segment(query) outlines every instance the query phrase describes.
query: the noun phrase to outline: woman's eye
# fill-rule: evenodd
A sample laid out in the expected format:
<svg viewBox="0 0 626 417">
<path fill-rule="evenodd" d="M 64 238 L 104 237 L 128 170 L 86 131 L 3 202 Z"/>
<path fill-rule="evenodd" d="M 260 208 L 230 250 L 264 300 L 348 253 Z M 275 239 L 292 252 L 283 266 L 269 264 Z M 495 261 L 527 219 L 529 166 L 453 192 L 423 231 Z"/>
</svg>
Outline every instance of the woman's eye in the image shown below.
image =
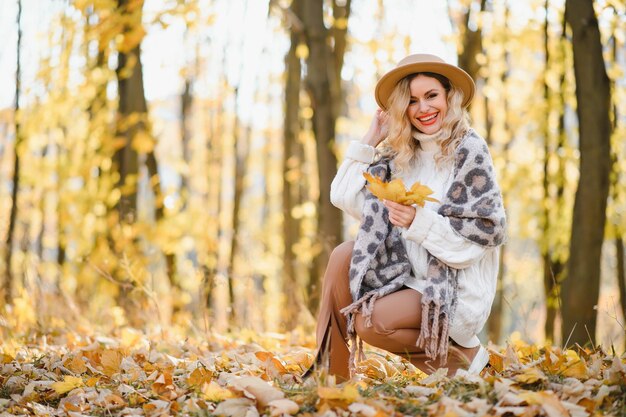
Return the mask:
<svg viewBox="0 0 626 417">
<path fill-rule="evenodd" d="M 429 99 L 431 99 L 437 97 L 437 94 L 432 94 L 427 97 Z"/>
</svg>

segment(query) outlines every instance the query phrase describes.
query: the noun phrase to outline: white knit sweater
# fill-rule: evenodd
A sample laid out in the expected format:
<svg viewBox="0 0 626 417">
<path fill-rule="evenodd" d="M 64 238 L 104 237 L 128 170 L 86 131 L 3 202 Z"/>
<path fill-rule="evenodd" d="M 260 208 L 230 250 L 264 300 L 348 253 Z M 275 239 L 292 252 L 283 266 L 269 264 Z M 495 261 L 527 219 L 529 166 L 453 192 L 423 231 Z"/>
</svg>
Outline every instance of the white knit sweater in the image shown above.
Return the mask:
<svg viewBox="0 0 626 417">
<path fill-rule="evenodd" d="M 455 233 L 447 218 L 436 213 L 440 204 L 427 201 L 424 208 L 417 207 L 416 216 L 408 229 L 403 228 L 402 237 L 416 278 L 406 285 L 420 292 L 424 290 L 427 264 L 427 251 L 448 265 L 459 270 L 458 302 L 449 335 L 455 342 L 464 347 L 473 347 L 479 345 L 478 333 L 483 327 L 488 317 L 495 294 L 499 263 L 499 248 L 485 248 L 466 239 Z M 365 200 L 364 188 L 366 181 L 362 174 L 376 158 L 375 148 L 353 140 L 348 147 L 345 157 L 331 186 L 331 200 L 332 204 L 360 221 L 362 208 Z M 438 142 L 422 140 L 416 163 L 400 176 L 407 187 L 418 181 L 430 187 L 435 193 L 431 196 L 441 201 L 453 178 L 453 162 L 437 166 L 434 157 L 440 148 Z"/>
</svg>

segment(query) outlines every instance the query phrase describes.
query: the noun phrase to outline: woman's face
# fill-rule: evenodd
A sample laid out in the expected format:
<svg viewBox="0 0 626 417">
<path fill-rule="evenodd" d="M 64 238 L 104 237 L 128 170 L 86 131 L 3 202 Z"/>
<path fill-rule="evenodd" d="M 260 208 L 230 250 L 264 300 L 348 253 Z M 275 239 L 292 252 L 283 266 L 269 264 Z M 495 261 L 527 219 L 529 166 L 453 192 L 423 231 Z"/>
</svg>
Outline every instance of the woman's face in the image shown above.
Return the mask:
<svg viewBox="0 0 626 417">
<path fill-rule="evenodd" d="M 410 91 L 410 101 L 406 113 L 412 125 L 421 132 L 425 134 L 433 134 L 437 132 L 442 128 L 443 122 L 447 109 L 447 94 L 445 89 L 441 83 L 436 79 L 423 75 L 418 75 L 411 80 L 409 85 Z"/>
</svg>

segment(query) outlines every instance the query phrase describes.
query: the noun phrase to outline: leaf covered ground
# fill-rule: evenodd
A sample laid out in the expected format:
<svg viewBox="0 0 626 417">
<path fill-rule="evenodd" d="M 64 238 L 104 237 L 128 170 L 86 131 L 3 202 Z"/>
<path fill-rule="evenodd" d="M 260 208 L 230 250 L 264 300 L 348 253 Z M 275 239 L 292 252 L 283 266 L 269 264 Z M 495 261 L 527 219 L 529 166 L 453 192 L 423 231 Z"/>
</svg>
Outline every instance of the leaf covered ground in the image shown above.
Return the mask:
<svg viewBox="0 0 626 417">
<path fill-rule="evenodd" d="M 490 348 L 490 365 L 481 376 L 460 376 L 448 378 L 443 370 L 427 377 L 404 360 L 371 350 L 364 361 L 359 363 L 357 375 L 348 383 L 338 384 L 322 372 L 304 382 L 299 377 L 313 360 L 310 343 L 289 335 L 244 333 L 231 337 L 211 335 L 201 339 L 185 338 L 164 333 L 151 337 L 131 329 L 123 329 L 111 337 L 66 333 L 36 337 L 28 341 L 0 341 L 0 416 L 25 415 L 78 417 L 87 415 L 116 416 L 217 415 L 251 417 L 258 416 L 354 416 L 373 417 L 396 416 L 518 416 L 577 417 L 603 415 L 626 416 L 626 354 L 605 353 L 600 349 L 563 350 L 553 347 L 540 347 L 515 341 L 502 348 Z"/>
</svg>

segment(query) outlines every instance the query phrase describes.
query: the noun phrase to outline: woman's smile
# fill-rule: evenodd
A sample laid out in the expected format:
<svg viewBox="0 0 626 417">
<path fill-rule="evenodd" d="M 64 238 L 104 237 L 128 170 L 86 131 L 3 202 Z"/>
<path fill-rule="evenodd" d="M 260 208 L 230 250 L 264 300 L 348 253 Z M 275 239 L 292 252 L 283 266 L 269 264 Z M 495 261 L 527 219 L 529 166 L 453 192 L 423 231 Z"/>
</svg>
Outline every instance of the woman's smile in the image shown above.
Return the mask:
<svg viewBox="0 0 626 417">
<path fill-rule="evenodd" d="M 410 93 L 410 100 L 406 112 L 407 116 L 414 127 L 419 131 L 425 134 L 432 134 L 436 133 L 442 128 L 444 119 L 448 108 L 446 90 L 439 80 L 425 75 L 418 75 L 411 80 L 409 85 Z"/>
<path fill-rule="evenodd" d="M 433 124 L 437 121 L 437 117 L 439 114 L 439 112 L 435 112 L 419 117 L 418 118 L 422 125 L 429 126 Z"/>
</svg>

